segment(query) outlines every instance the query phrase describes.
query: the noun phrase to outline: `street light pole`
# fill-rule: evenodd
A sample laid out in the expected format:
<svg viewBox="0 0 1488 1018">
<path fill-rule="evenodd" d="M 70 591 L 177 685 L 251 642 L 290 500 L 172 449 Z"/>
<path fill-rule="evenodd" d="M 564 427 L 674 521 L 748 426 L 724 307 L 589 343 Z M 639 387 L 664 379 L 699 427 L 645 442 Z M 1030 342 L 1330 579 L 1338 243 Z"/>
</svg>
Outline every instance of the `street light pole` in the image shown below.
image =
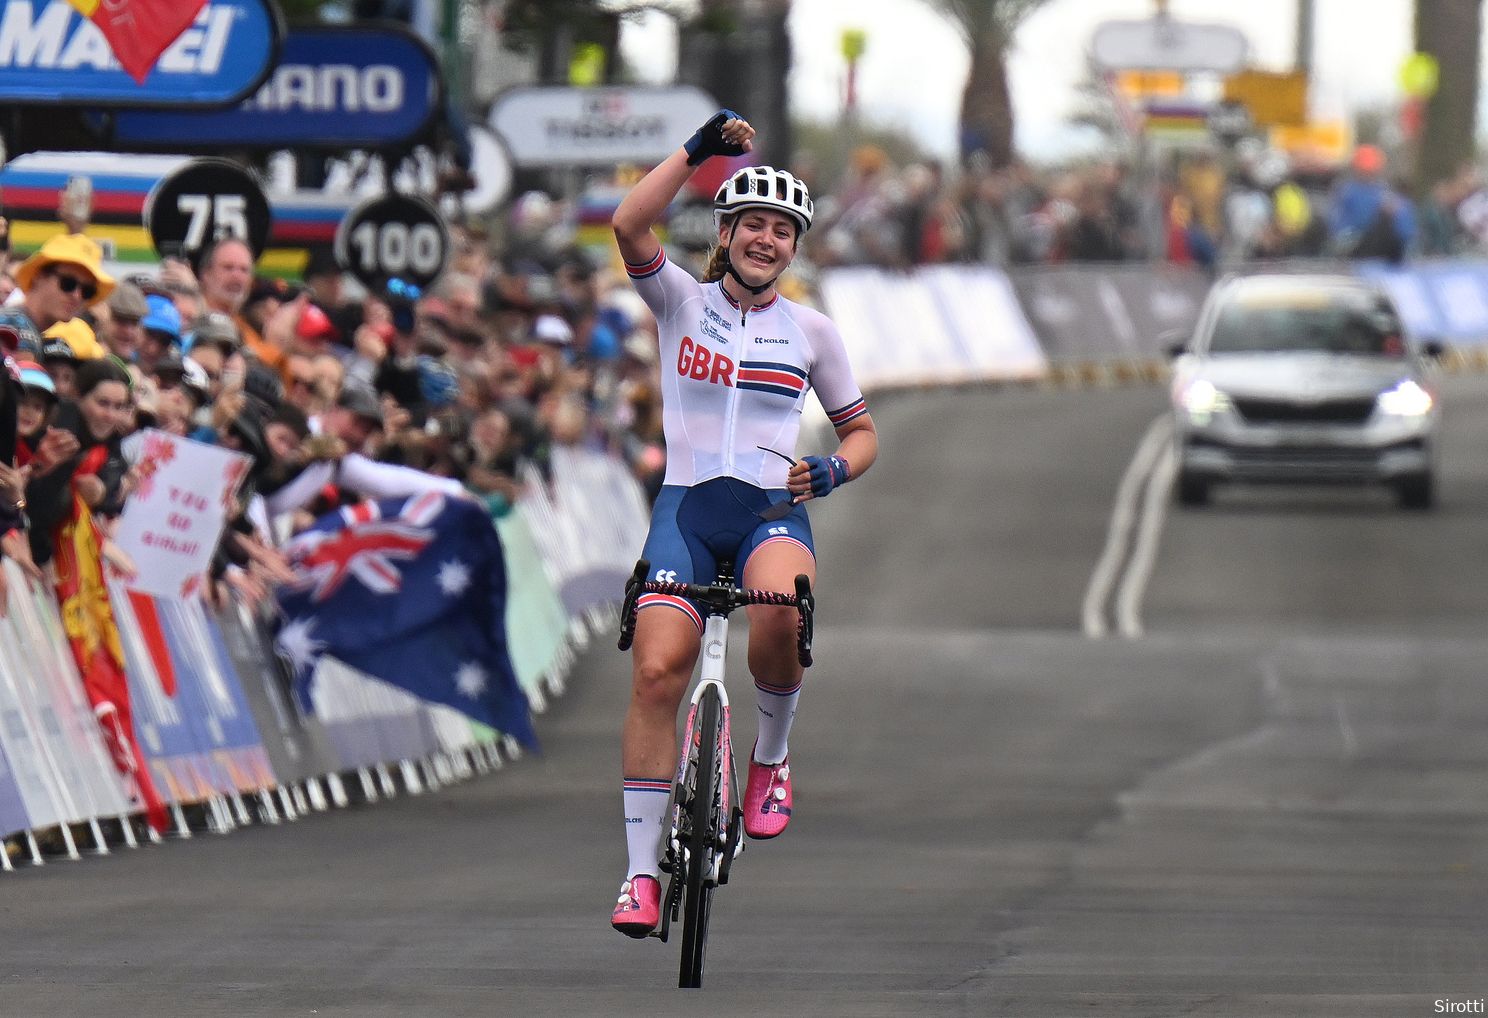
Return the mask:
<svg viewBox="0 0 1488 1018">
<path fill-rule="evenodd" d="M 1314 0 L 1297 0 L 1294 63 L 1295 70 L 1309 77 L 1311 72 L 1314 34 L 1315 8 Z"/>
</svg>

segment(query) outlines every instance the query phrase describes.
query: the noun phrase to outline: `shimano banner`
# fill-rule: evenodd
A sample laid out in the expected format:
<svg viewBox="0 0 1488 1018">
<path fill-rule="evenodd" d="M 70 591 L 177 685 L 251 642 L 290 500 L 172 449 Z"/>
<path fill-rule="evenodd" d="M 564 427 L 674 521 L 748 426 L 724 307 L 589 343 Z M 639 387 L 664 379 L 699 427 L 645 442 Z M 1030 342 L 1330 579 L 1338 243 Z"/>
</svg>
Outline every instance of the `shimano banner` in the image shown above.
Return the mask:
<svg viewBox="0 0 1488 1018">
<path fill-rule="evenodd" d="M 119 148 L 168 151 L 217 151 L 224 147 L 274 150 L 294 147 L 342 151 L 348 149 L 385 149 L 415 141 L 428 130 L 441 107 L 442 95 L 438 59 L 426 43 L 411 33 L 393 26 L 325 26 L 294 29 L 285 39 L 279 63 L 257 93 L 233 109 L 205 113 L 191 111 L 121 112 L 115 119 L 115 141 Z"/>
<path fill-rule="evenodd" d="M 0 8 L 0 103 L 139 107 L 192 106 L 207 107 L 227 105 L 252 94 L 275 64 L 282 30 L 276 8 L 264 0 L 215 0 L 205 5 L 190 26 L 166 49 L 140 84 L 119 64 L 101 29 L 64 0 L 6 0 Z"/>
</svg>

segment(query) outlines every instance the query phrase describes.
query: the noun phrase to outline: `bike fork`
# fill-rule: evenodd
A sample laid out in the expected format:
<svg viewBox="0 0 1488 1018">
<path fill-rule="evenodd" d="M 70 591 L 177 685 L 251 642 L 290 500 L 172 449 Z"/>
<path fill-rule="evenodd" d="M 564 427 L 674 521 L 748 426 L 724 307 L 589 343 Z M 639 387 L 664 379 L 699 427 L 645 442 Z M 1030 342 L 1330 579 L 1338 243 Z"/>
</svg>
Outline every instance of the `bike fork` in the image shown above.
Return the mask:
<svg viewBox="0 0 1488 1018">
<path fill-rule="evenodd" d="M 728 620 L 723 616 L 709 615 L 706 620 L 702 643 L 702 661 L 699 680 L 692 694 L 684 733 L 685 739 L 674 784 L 677 789 L 685 788 L 688 768 L 697 766 L 699 745 L 702 735 L 697 726 L 700 703 L 705 689 L 711 686 L 716 688 L 722 708 L 722 736 L 718 757 L 721 777 L 719 815 L 726 832 L 731 834 L 734 826 L 733 813 L 737 807 L 738 783 L 731 736 L 730 707 L 726 688 L 723 681 L 727 646 Z M 729 860 L 743 851 L 744 841 L 726 835 L 725 842 L 707 863 L 709 883 L 726 882 Z M 669 844 L 673 853 L 680 855 L 682 850 L 681 825 L 685 807 L 678 802 L 673 805 Z"/>
</svg>

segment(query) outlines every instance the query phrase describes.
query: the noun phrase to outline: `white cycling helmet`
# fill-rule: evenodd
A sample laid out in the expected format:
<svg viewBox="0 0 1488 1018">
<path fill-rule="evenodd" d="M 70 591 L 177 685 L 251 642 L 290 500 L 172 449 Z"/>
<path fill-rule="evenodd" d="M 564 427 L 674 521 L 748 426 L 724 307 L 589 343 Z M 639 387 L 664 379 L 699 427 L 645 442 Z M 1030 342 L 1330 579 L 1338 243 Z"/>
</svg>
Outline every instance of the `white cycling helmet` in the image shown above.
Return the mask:
<svg viewBox="0 0 1488 1018">
<path fill-rule="evenodd" d="M 741 168 L 721 186 L 714 200 L 715 230 L 723 217 L 749 208 L 765 208 L 785 213 L 795 219 L 802 234 L 811 227 L 814 205 L 806 184 L 788 171 L 765 166 Z"/>
</svg>

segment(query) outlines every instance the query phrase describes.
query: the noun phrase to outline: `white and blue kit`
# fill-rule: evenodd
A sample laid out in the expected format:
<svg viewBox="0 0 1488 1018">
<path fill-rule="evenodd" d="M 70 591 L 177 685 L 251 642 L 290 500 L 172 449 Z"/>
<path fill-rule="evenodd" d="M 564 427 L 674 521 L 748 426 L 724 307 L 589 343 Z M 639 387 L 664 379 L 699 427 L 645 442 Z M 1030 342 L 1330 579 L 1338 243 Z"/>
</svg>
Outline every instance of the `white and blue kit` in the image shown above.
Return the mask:
<svg viewBox="0 0 1488 1018">
<path fill-rule="evenodd" d="M 658 322 L 664 432 L 668 464 L 643 555 L 651 564 L 653 577 L 675 582 L 712 582 L 719 559 L 733 559 L 741 576 L 750 553 L 772 540 L 794 541 L 814 555 L 809 523 L 803 505 L 770 509 L 791 500 L 786 487 L 806 392 L 814 389 L 834 426 L 840 426 L 867 412 L 863 397 L 853 377 L 841 336 L 831 321 L 821 313 L 776 295 L 766 304 L 745 310 L 717 282 L 701 283 L 659 251 L 650 262 L 625 268 Z M 638 606 L 665 604 L 687 612 L 702 629 L 697 608 L 682 599 L 647 593 Z"/>
</svg>

